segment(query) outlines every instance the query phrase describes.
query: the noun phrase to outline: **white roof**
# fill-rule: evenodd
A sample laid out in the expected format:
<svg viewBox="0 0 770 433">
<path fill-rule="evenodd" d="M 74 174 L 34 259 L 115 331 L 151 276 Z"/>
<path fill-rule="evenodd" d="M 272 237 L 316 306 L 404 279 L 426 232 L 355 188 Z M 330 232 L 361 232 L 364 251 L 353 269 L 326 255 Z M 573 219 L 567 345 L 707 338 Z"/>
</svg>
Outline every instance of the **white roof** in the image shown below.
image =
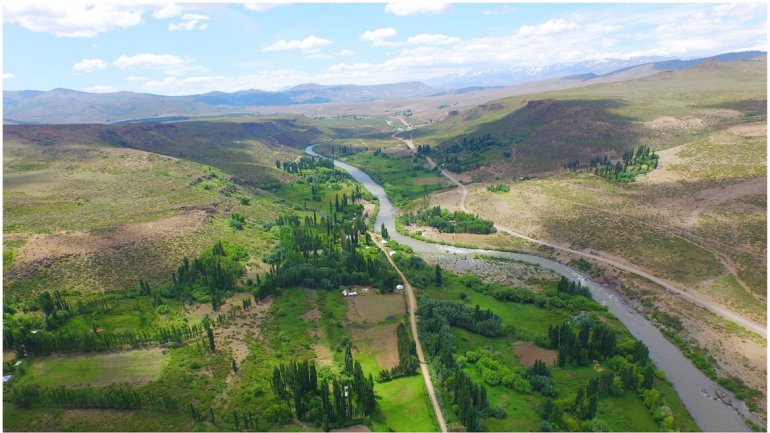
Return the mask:
<svg viewBox="0 0 770 433">
<path fill-rule="evenodd" d="M 21 360 L 17 361 L 14 365 L 14 366 L 18 366 L 22 364 L 22 362 L 24 361 Z"/>
<path fill-rule="evenodd" d="M 8 382 L 12 377 L 12 375 L 4 375 L 3 378 L 3 382 Z"/>
<path fill-rule="evenodd" d="M 403 288 L 404 290 L 404 286 L 402 284 L 398 284 L 396 287 L 396 289 L 402 290 Z"/>
<path fill-rule="evenodd" d="M 392 256 L 397 252 L 395 251 L 390 251 L 389 254 L 391 256 Z"/>
<path fill-rule="evenodd" d="M 387 240 L 383 239 L 381 241 L 382 244 L 387 244 Z"/>
</svg>

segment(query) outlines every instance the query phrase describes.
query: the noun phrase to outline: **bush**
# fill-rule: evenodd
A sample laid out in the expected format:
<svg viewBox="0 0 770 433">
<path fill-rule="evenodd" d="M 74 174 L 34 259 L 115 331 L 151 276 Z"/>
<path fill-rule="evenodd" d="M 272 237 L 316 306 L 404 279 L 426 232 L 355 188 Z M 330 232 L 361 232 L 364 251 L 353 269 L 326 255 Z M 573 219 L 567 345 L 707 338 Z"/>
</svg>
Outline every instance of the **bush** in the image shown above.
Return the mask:
<svg viewBox="0 0 770 433">
<path fill-rule="evenodd" d="M 504 405 L 500 404 L 495 405 L 490 407 L 486 409 L 485 413 L 489 416 L 499 419 L 503 419 L 507 417 L 507 412 Z"/>
</svg>

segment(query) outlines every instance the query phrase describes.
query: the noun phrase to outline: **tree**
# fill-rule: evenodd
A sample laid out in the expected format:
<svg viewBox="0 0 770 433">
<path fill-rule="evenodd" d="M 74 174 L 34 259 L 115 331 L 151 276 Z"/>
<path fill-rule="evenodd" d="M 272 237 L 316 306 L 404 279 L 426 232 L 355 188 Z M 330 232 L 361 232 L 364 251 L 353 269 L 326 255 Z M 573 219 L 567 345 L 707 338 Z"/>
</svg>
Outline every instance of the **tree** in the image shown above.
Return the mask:
<svg viewBox="0 0 770 433">
<path fill-rule="evenodd" d="M 442 286 L 442 272 L 440 267 L 438 263 L 435 266 L 435 282 L 437 286 Z"/>
<path fill-rule="evenodd" d="M 213 352 L 215 351 L 215 344 L 214 335 L 213 331 L 208 323 L 206 325 L 206 330 L 208 338 L 209 346 L 210 351 Z"/>
<path fill-rule="evenodd" d="M 353 364 L 353 360 L 350 343 L 346 347 L 344 363 L 344 373 L 348 375 L 352 375 L 354 366 Z"/>
</svg>

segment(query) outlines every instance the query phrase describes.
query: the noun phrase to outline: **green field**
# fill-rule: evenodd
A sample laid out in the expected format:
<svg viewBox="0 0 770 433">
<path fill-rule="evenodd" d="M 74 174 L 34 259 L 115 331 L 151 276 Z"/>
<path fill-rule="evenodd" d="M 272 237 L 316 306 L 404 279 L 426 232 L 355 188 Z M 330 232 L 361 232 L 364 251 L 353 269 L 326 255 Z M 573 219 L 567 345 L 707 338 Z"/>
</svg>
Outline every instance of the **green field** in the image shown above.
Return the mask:
<svg viewBox="0 0 770 433">
<path fill-rule="evenodd" d="M 410 154 L 397 154 L 366 152 L 362 152 L 342 157 L 342 160 L 363 170 L 385 189 L 389 198 L 395 205 L 400 206 L 415 199 L 422 197 L 432 192 L 441 190 L 447 187 L 447 182 L 437 171 L 429 170 L 421 159 L 414 157 Z"/>
<path fill-rule="evenodd" d="M 123 383 L 140 384 L 156 380 L 167 363 L 169 358 L 162 348 L 124 352 L 101 354 L 92 354 L 42 357 L 34 359 L 26 374 L 22 376 L 20 383 L 34 383 L 43 386 L 64 386 L 81 385 L 103 386 L 115 383 Z"/>
<path fill-rule="evenodd" d="M 375 390 L 379 398 L 378 402 L 379 412 L 373 419 L 374 431 L 383 431 L 406 432 L 415 431 L 426 432 L 437 431 L 438 427 L 433 413 L 433 409 L 428 398 L 423 377 L 419 375 L 397 379 L 389 382 L 376 385 Z"/>
</svg>

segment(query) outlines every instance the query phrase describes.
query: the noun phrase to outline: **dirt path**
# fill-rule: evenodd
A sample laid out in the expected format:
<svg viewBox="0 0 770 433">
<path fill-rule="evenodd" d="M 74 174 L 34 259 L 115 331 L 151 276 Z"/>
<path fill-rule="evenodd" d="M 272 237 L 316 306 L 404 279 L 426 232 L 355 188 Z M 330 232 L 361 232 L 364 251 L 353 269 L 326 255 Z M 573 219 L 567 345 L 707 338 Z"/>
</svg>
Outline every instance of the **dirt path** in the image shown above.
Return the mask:
<svg viewBox="0 0 770 433">
<path fill-rule="evenodd" d="M 530 242 L 591 259 L 607 264 L 647 279 L 682 297 L 687 300 L 760 335 L 767 339 L 767 330 L 764 325 L 745 318 L 740 315 L 696 294 L 688 292 L 675 286 L 670 282 L 650 274 L 633 266 L 628 265 L 615 260 L 535 239 L 500 225 L 494 224 L 497 230 Z M 440 169 L 441 173 L 451 182 L 459 187 L 462 192 L 459 207 L 463 212 L 467 212 L 465 204 L 468 193 L 467 188 L 456 178 L 444 169 Z M 414 145 L 412 141 L 398 137 L 396 132 L 393 137 L 406 143 L 408 147 L 414 151 Z M 436 165 L 431 159 L 427 158 L 430 164 Z M 406 131 L 413 129 L 410 125 Z M 742 284 L 743 289 L 749 289 Z M 403 124 L 408 125 L 403 119 Z"/>
<path fill-rule="evenodd" d="M 421 370 L 432 405 L 442 433 L 447 433 L 447 425 L 436 397 L 419 338 L 417 330 L 416 307 L 416 299 L 413 288 L 405 276 L 392 259 L 389 253 L 381 243 L 379 236 L 374 233 L 369 233 L 375 241 L 374 243 L 384 252 L 387 259 L 400 276 L 404 284 L 408 299 L 408 306 L 412 335 L 416 345 L 417 354 Z"/>
</svg>

